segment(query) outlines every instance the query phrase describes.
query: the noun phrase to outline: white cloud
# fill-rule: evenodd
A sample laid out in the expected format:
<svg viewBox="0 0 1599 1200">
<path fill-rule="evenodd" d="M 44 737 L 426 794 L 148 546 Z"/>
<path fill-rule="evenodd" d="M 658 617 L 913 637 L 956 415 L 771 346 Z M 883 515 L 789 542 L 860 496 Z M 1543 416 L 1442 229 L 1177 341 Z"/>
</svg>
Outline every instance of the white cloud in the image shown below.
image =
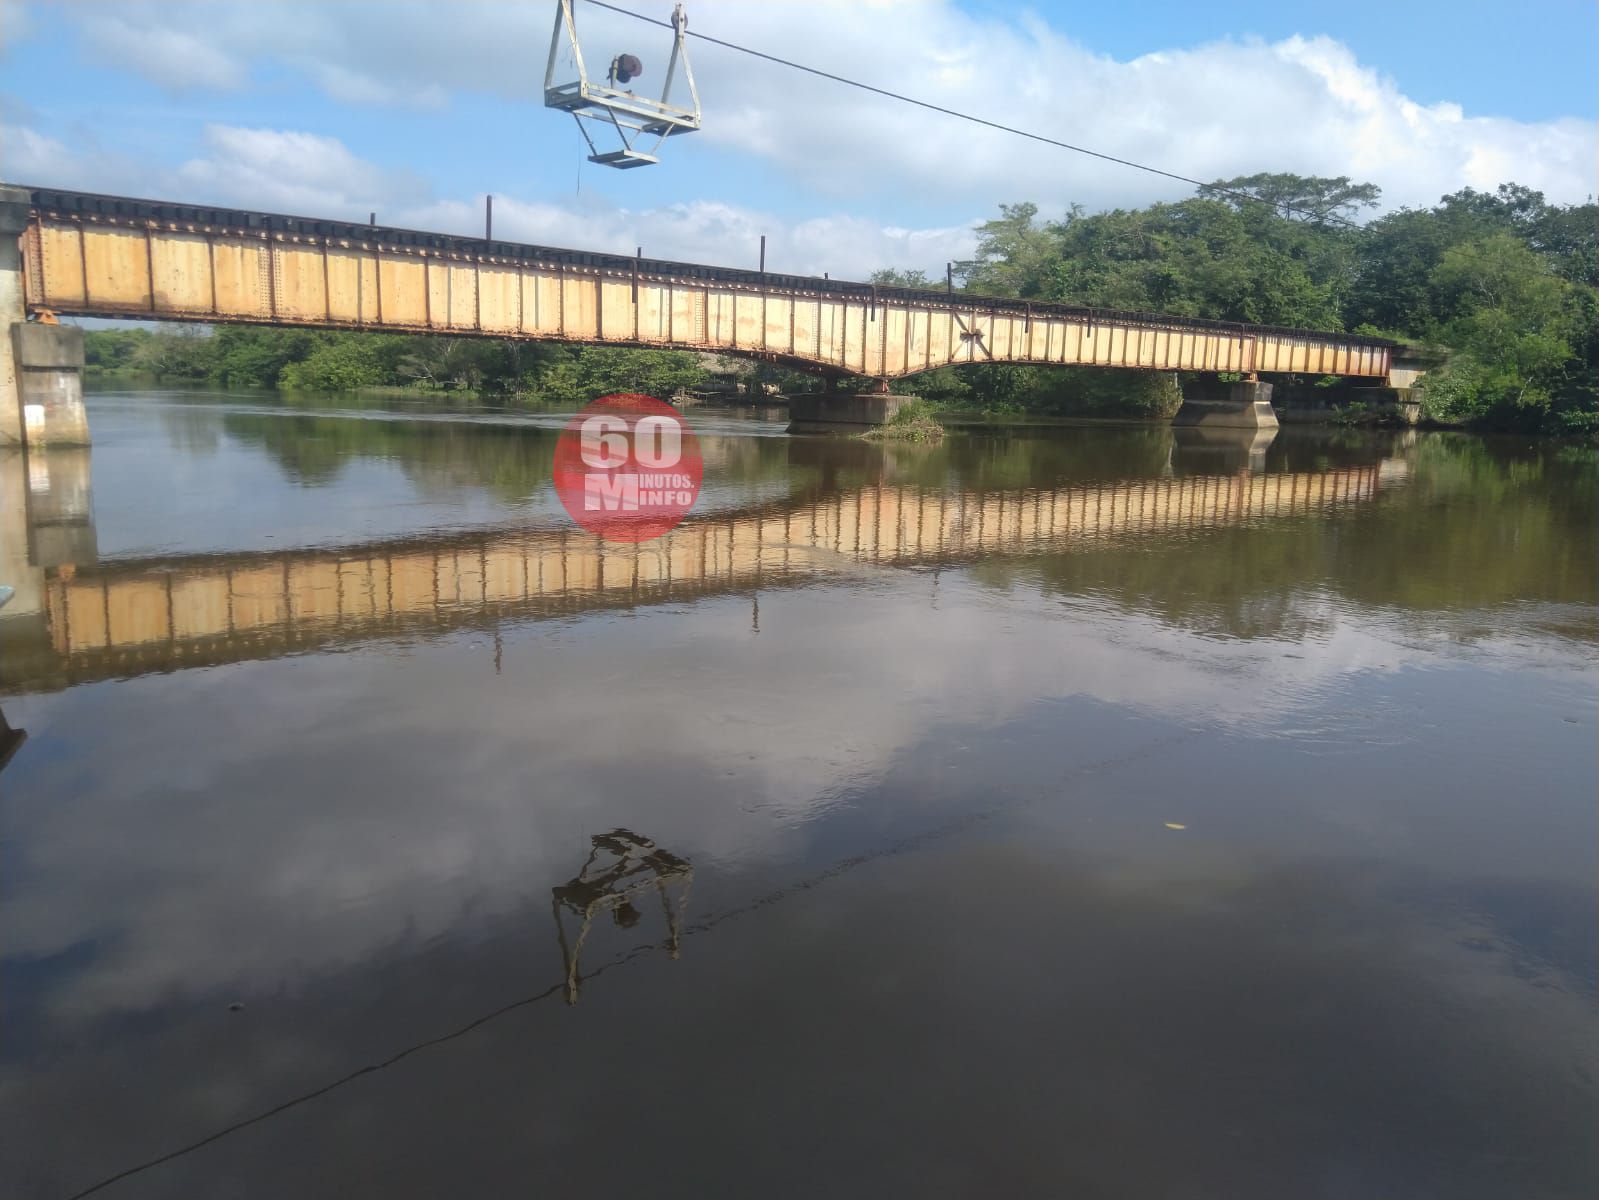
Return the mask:
<svg viewBox="0 0 1599 1200">
<path fill-rule="evenodd" d="M 153 194 L 171 190 L 160 173 L 152 171 L 147 160 L 132 157 L 119 145 L 107 145 L 91 135 L 71 144 L 45 134 L 33 126 L 37 118 L 23 106 L 8 104 L 0 106 L 0 178 L 15 184 L 69 188 L 114 193 Z"/>
<path fill-rule="evenodd" d="M 754 268 L 759 262 L 760 237 L 767 235 L 767 266 L 775 271 L 854 278 L 884 266 L 942 269 L 943 262 L 971 255 L 975 242 L 969 225 L 908 230 L 842 214 L 812 218 L 796 223 L 751 208 L 705 200 L 634 209 L 575 202 L 569 205 L 533 204 L 495 197 L 495 235 L 521 241 L 631 254 L 637 246 L 652 258 Z M 481 205 L 449 202 L 406 213 L 406 222 L 421 228 L 464 233 L 478 232 L 482 223 Z"/>
<path fill-rule="evenodd" d="M 31 15 L 26 6 L 18 0 L 0 0 L 0 55 L 4 53 L 24 39 L 32 32 L 34 27 Z"/>
<path fill-rule="evenodd" d="M 1595 189 L 1596 124 L 1576 118 L 1538 123 L 1466 115 L 1457 104 L 1419 105 L 1331 38 L 1220 42 L 1119 61 L 1093 54 L 1036 16 L 1010 23 L 964 13 L 948 0 L 839 5 L 698 3 L 694 26 L 947 104 L 1208 180 L 1267 168 L 1378 181 L 1388 205 L 1433 203 L 1445 191 L 1517 180 L 1560 200 L 1579 201 Z M 698 156 L 693 173 L 648 175 L 645 203 L 610 204 L 587 189 L 572 198 L 497 196 L 496 230 L 513 239 L 730 265 L 755 263 L 765 233 L 771 269 L 859 278 L 881 265 L 941 272 L 943 262 L 971 255 L 973 223 L 1000 201 L 1034 198 L 1050 213 L 1075 200 L 1092 207 L 1182 196 L 1187 186 L 952 120 L 696 43 L 693 48 L 706 111 L 704 132 L 672 144 L 673 156 Z M 525 5 L 408 3 L 383 12 L 356 3 L 312 7 L 272 0 L 241 6 L 174 3 L 66 7 L 90 44 L 165 86 L 234 90 L 286 70 L 341 104 L 416 110 L 447 106 L 452 96 L 488 94 L 523 105 L 547 138 L 577 140 L 566 119 L 537 107 L 548 26 Z M 138 129 L 105 128 L 109 147 L 13 113 L 5 129 L 6 175 L 23 180 L 359 219 L 375 209 L 383 222 L 471 234 L 481 228 L 481 197 L 425 178 L 426 148 L 407 141 L 418 171 L 380 166 L 325 133 L 209 124 L 201 151 L 175 169 L 121 150 L 139 144 Z M 583 6 L 584 31 L 593 48 L 628 47 L 659 74 L 666 34 Z M 692 179 L 696 193 L 658 187 L 666 179 Z M 772 184 L 790 193 L 776 215 Z"/>
<path fill-rule="evenodd" d="M 1599 126 L 1575 119 L 1537 123 L 1465 115 L 1455 104 L 1420 105 L 1330 37 L 1226 41 L 1119 62 L 1091 52 L 1039 19 L 1008 25 L 939 3 L 916 5 L 914 21 L 896 4 L 861 8 L 843 31 L 785 4 L 714 9 L 718 30 L 745 44 L 780 47 L 785 55 L 953 108 L 1205 181 L 1266 170 L 1353 176 L 1382 185 L 1388 204 L 1426 204 L 1461 186 L 1488 187 L 1513 179 L 1565 201 L 1581 200 L 1594 190 Z M 1016 198 L 1110 206 L 1187 193 L 1185 186 L 738 57 L 704 54 L 700 73 L 707 102 L 706 139 L 779 161 L 812 179 L 837 179 L 846 188 L 874 178 L 911 188 L 937 187 L 988 203 Z M 719 121 L 715 109 L 726 106 L 739 119 Z"/>
<path fill-rule="evenodd" d="M 26 126 L 7 123 L 0 125 L 0 156 L 4 159 L 6 179 L 27 182 L 39 180 L 57 181 L 77 178 L 82 165 L 72 151 L 58 140 L 47 137 Z"/>
<path fill-rule="evenodd" d="M 233 90 L 244 87 L 250 80 L 245 60 L 209 37 L 212 30 L 205 21 L 166 24 L 124 18 L 116 8 L 93 6 L 81 23 L 86 45 L 97 58 L 109 65 L 131 65 L 161 85 L 174 90 L 202 89 Z"/>
<path fill-rule="evenodd" d="M 376 77 L 353 70 L 339 64 L 309 59 L 299 64 L 304 71 L 329 98 L 340 103 L 355 105 L 396 106 L 424 109 L 441 109 L 448 104 L 447 91 L 437 85 L 415 87 L 391 85 Z"/>
<path fill-rule="evenodd" d="M 1461 186 L 1488 188 L 1512 178 L 1562 201 L 1579 201 L 1595 190 L 1596 122 L 1573 118 L 1536 122 L 1465 114 L 1457 104 L 1420 105 L 1333 38 L 1297 36 L 1274 44 L 1249 39 L 1167 50 L 1124 62 L 1096 54 L 1035 15 L 1009 21 L 964 12 L 951 0 L 737 4 L 700 0 L 692 27 L 946 105 L 1205 180 L 1262 170 L 1351 175 L 1383 186 L 1388 204 L 1426 204 Z M 319 7 L 264 0 L 252 5 L 127 4 L 111 15 L 97 6 L 78 18 L 92 44 L 114 47 L 116 60 L 168 86 L 236 87 L 247 77 L 241 63 L 279 62 L 343 104 L 441 106 L 453 92 L 538 102 L 549 26 L 546 7 L 490 2 L 406 3 L 375 10 L 359 3 Z M 1185 193 L 1185 186 L 959 122 L 697 42 L 691 44 L 707 115 L 699 143 L 778 164 L 809 187 L 923 199 L 932 191 L 985 210 L 998 201 L 1033 198 L 1047 205 L 1136 203 Z M 591 59 L 623 46 L 645 58 L 647 85 L 657 82 L 670 40 L 664 32 L 584 5 L 578 11 Z"/>
<path fill-rule="evenodd" d="M 208 155 L 185 162 L 177 171 L 178 181 L 192 198 L 249 207 L 351 218 L 371 208 L 393 210 L 398 203 L 413 203 L 425 194 L 426 186 L 409 173 L 389 171 L 357 157 L 338 139 L 304 132 L 256 129 L 214 124 L 205 127 Z"/>
<path fill-rule="evenodd" d="M 24 125 L 0 125 L 9 176 L 23 182 L 116 191 L 359 221 L 375 210 L 384 224 L 467 235 L 482 231 L 483 200 L 435 199 L 426 183 L 409 172 L 389 170 L 357 156 L 338 139 L 305 132 L 212 124 L 205 128 L 205 152 L 169 172 L 148 168 L 135 172 L 123 160 L 74 154 L 67 146 Z M 588 196 L 560 204 L 527 202 L 511 196 L 495 197 L 495 234 L 510 240 L 628 254 L 641 245 L 651 257 L 734 266 L 756 266 L 761 234 L 768 236 L 768 267 L 777 271 L 859 278 L 882 265 L 940 270 L 944 261 L 969 256 L 975 243 L 969 226 L 906 229 L 841 214 L 794 222 L 747 207 L 707 199 L 628 210 Z"/>
</svg>

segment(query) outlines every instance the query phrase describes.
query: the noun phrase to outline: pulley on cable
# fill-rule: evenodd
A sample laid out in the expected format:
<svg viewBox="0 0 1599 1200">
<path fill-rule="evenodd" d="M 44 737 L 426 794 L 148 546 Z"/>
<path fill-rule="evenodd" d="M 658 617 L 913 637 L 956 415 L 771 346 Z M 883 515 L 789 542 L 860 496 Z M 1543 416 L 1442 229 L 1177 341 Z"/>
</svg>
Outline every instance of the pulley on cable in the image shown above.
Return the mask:
<svg viewBox="0 0 1599 1200">
<path fill-rule="evenodd" d="M 612 57 L 604 84 L 590 82 L 577 33 L 572 0 L 558 0 L 545 81 L 545 105 L 572 113 L 590 149 L 590 162 L 620 168 L 630 168 L 657 163 L 660 146 L 669 137 L 701 128 L 700 103 L 685 44 L 686 17 L 680 4 L 671 17 L 675 37 L 659 100 L 637 95 L 625 86 L 644 73 L 644 63 L 631 53 L 620 53 Z M 600 151 L 589 124 L 611 128 L 621 143 L 620 149 Z M 563 46 L 570 50 L 578 78 L 557 83 L 557 68 Z M 693 107 L 683 108 L 669 102 L 680 69 Z M 601 140 L 609 140 L 609 134 L 600 133 Z"/>
</svg>

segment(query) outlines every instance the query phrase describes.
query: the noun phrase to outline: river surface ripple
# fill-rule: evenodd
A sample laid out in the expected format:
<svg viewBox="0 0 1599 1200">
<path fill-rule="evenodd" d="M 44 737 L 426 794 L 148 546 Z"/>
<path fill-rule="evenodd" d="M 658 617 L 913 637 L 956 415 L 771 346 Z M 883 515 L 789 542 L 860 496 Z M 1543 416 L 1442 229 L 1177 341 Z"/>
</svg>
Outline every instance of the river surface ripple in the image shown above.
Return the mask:
<svg viewBox="0 0 1599 1200">
<path fill-rule="evenodd" d="M 0 1058 L 0 1195 L 178 1197 L 597 1195 L 1519 1198 L 1599 1196 L 1599 806 L 1599 462 L 1590 446 L 1438 434 L 1285 430 L 1266 446 L 1127 427 L 952 435 L 936 448 L 784 437 L 780 414 L 696 411 L 706 484 L 690 520 L 658 544 L 607 546 L 570 524 L 549 483 L 554 439 L 566 416 L 202 392 L 121 391 L 90 396 L 94 449 L 0 459 L 0 582 L 17 588 L 0 619 Z"/>
</svg>

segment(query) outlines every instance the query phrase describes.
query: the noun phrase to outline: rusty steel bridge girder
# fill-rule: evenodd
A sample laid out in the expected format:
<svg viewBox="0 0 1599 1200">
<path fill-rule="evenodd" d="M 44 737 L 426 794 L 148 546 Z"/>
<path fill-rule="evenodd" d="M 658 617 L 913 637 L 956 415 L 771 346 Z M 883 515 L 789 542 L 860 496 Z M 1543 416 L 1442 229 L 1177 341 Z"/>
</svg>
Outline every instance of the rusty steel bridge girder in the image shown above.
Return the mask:
<svg viewBox="0 0 1599 1200">
<path fill-rule="evenodd" d="M 894 380 L 943 366 L 988 362 L 1125 367 L 1173 371 L 1326 374 L 1388 380 L 1395 344 L 1380 338 L 1126 312 L 689 264 L 281 215 L 35 189 L 23 243 L 24 292 L 28 311 L 210 323 L 228 322 L 513 338 L 709 351 L 757 358 L 816 372 Z"/>
</svg>

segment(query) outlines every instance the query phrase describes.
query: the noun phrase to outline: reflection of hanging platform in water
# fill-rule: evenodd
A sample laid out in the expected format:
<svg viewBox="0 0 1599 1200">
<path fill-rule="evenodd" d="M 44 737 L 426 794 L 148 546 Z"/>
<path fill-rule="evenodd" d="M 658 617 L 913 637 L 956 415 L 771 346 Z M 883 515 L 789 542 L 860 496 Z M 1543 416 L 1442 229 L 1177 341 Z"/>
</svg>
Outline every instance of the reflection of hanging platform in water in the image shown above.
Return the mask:
<svg viewBox="0 0 1599 1200">
<path fill-rule="evenodd" d="M 580 956 L 596 915 L 608 911 L 619 928 L 634 928 L 643 917 L 634 903 L 652 890 L 659 895 L 667 928 L 666 946 L 673 960 L 679 957 L 683 916 L 693 878 L 693 868 L 687 861 L 656 846 L 651 840 L 621 828 L 593 837 L 590 854 L 579 874 L 567 883 L 552 889 L 552 908 L 565 969 L 567 1003 L 576 1004 L 581 987 Z M 576 937 L 569 943 L 562 913 L 571 913 L 580 920 Z M 678 888 L 675 904 L 668 891 Z"/>
<path fill-rule="evenodd" d="M 608 608 L 629 607 L 797 583 L 860 567 L 956 564 L 993 556 L 1050 554 L 1121 538 L 1157 536 L 1338 511 L 1371 502 L 1382 487 L 1405 478 L 1405 464 L 1391 459 L 1379 465 L 1287 474 L 1174 475 L 1063 488 L 959 492 L 891 485 L 857 488 L 732 514 L 692 519 L 661 538 L 638 545 L 616 545 L 577 530 L 495 530 L 340 548 L 131 561 L 50 574 L 43 589 L 48 664 L 24 667 L 21 655 L 0 663 L 0 691 L 294 654 L 332 643 L 415 635 Z"/>
</svg>

